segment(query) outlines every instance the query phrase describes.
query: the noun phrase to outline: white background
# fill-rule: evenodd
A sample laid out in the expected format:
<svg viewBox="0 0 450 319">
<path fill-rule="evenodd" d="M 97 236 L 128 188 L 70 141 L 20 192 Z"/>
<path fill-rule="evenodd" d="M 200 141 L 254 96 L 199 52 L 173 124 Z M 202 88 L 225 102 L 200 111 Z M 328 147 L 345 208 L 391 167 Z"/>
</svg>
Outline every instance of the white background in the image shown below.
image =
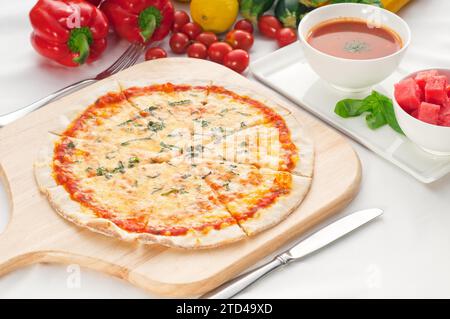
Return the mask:
<svg viewBox="0 0 450 319">
<path fill-rule="evenodd" d="M 450 298 L 450 175 L 430 185 L 422 184 L 396 167 L 356 144 L 352 142 L 361 159 L 363 167 L 363 179 L 360 194 L 343 213 L 370 207 L 380 207 L 386 211 L 383 217 L 301 262 L 287 266 L 254 285 L 239 296 L 245 298 L 308 298 L 425 297 Z M 75 69 L 66 69 L 50 64 L 35 53 L 29 43 L 30 27 L 27 15 L 35 0 L 10 1 L 0 0 L 0 114 L 19 108 L 57 89 L 102 70 L 118 57 L 127 45 L 112 39 L 106 54 L 95 64 Z M 67 283 L 70 274 L 66 266 L 54 265 L 33 265 L 0 278 L 0 298 L 103 298 L 141 298 L 155 297 L 120 280 L 89 270 L 81 269 L 81 287 L 71 289 Z M 410 25 L 414 39 L 401 67 L 413 70 L 435 66 L 450 67 L 450 0 L 413 0 L 399 13 Z M 250 57 L 256 59 L 276 49 L 276 45 L 271 41 L 258 37 Z M 4 228 L 9 217 L 6 194 L 0 186 L 0 230 Z"/>
</svg>

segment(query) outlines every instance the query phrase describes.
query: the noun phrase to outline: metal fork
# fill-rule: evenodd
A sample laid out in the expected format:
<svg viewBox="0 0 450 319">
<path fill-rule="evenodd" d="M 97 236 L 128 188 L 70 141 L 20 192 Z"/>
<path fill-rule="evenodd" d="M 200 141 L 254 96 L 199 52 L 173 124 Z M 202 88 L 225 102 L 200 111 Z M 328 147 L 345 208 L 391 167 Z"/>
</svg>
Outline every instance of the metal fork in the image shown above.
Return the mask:
<svg viewBox="0 0 450 319">
<path fill-rule="evenodd" d="M 94 78 L 85 79 L 72 84 L 57 91 L 33 103 L 18 110 L 0 116 L 0 128 L 22 117 L 27 114 L 36 110 L 42 107 L 51 101 L 66 95 L 74 90 L 110 76 L 135 64 L 140 55 L 144 50 L 145 46 L 141 44 L 131 44 L 123 54 L 108 68 L 94 77 Z"/>
</svg>

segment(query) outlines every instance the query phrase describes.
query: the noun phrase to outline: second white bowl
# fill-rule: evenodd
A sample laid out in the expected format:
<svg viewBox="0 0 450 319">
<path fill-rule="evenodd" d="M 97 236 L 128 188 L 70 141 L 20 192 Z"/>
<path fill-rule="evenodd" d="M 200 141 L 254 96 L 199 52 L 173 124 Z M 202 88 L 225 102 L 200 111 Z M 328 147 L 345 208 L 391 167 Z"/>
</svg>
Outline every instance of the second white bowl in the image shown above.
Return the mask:
<svg viewBox="0 0 450 319">
<path fill-rule="evenodd" d="M 441 155 L 445 156 L 450 155 L 450 127 L 439 126 L 430 124 L 417 119 L 409 114 L 400 107 L 393 95 L 392 99 L 397 120 L 401 128 L 407 137 L 426 151 L 436 155 Z M 446 75 L 449 80 L 450 78 L 450 69 L 445 69 L 435 68 L 432 70 L 438 70 L 439 74 Z M 415 77 L 419 71 L 406 76 L 404 79 Z"/>
</svg>

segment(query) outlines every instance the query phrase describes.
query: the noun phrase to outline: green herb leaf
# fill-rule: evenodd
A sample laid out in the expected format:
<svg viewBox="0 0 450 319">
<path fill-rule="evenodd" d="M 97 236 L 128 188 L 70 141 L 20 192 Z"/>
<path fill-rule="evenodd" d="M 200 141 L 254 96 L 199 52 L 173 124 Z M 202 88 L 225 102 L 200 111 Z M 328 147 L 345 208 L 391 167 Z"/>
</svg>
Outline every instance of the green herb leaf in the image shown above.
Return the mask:
<svg viewBox="0 0 450 319">
<path fill-rule="evenodd" d="M 200 123 L 202 128 L 207 127 L 209 124 L 210 123 L 206 120 L 198 119 L 194 119 L 195 122 Z"/>
<path fill-rule="evenodd" d="M 135 165 L 136 164 L 140 162 L 139 158 L 135 156 L 130 158 L 129 157 L 128 164 L 128 168 L 133 168 Z"/>
<path fill-rule="evenodd" d="M 152 192 L 150 193 L 153 194 L 154 194 L 162 190 L 164 188 L 161 187 L 159 188 L 154 188 Z"/>
<path fill-rule="evenodd" d="M 387 124 L 387 122 L 384 116 L 383 112 L 381 108 L 375 108 L 371 113 L 366 116 L 366 122 L 370 129 L 376 129 Z"/>
<path fill-rule="evenodd" d="M 119 126 L 123 126 L 128 125 L 128 124 L 134 122 L 132 121 L 134 120 L 131 119 L 127 120 L 117 125 Z"/>
<path fill-rule="evenodd" d="M 345 99 L 340 101 L 336 104 L 334 112 L 338 115 L 344 118 L 355 117 L 364 113 L 368 113 L 365 118 L 368 126 L 372 129 L 376 129 L 387 124 L 398 133 L 403 134 L 403 133 L 396 119 L 393 107 L 392 100 L 376 91 L 372 91 L 372 93 L 362 100 L 356 99 Z"/>
<path fill-rule="evenodd" d="M 183 100 L 171 102 L 168 103 L 169 106 L 173 106 L 186 105 L 191 103 L 192 101 L 188 99 L 184 100 Z"/>
<path fill-rule="evenodd" d="M 139 141 L 152 140 L 152 137 L 146 137 L 142 138 L 132 139 L 121 143 L 120 145 L 123 146 L 128 146 L 130 143 Z"/>
<path fill-rule="evenodd" d="M 171 194 L 184 194 L 188 193 L 184 188 L 176 189 L 175 188 L 171 189 L 171 190 L 161 194 L 161 196 L 167 196 Z"/>
<path fill-rule="evenodd" d="M 149 121 L 147 126 L 149 130 L 155 132 L 163 130 L 165 127 L 165 126 L 164 122 L 159 122 Z"/>
<path fill-rule="evenodd" d="M 344 118 L 346 118 L 358 116 L 367 111 L 362 108 L 363 102 L 362 100 L 352 99 L 345 99 L 340 101 L 336 104 L 336 106 L 334 112 L 338 115 Z"/>
<path fill-rule="evenodd" d="M 103 167 L 99 167 L 98 169 L 97 167 L 96 174 L 98 176 L 102 176 L 108 171 Z"/>
<path fill-rule="evenodd" d="M 124 165 L 122 161 L 120 161 L 119 160 L 118 165 L 117 167 L 113 169 L 112 173 L 117 173 L 119 172 L 123 174 L 124 172 L 125 174 L 125 169 Z"/>
<path fill-rule="evenodd" d="M 166 142 L 161 141 L 160 144 L 161 148 L 160 152 L 165 152 L 163 151 L 170 150 L 179 149 L 179 147 L 175 145 L 169 144 L 164 143 Z"/>
<path fill-rule="evenodd" d="M 107 179 L 109 179 L 113 176 L 108 172 L 108 170 L 103 167 L 99 167 L 98 169 L 97 167 L 96 174 L 98 176 L 103 176 Z"/>
<path fill-rule="evenodd" d="M 388 125 L 397 132 L 401 134 L 404 134 L 399 125 L 396 119 L 395 112 L 393 106 L 392 100 L 376 91 L 373 91 L 372 94 L 378 101 L 382 107 L 383 114 L 386 120 Z"/>
</svg>

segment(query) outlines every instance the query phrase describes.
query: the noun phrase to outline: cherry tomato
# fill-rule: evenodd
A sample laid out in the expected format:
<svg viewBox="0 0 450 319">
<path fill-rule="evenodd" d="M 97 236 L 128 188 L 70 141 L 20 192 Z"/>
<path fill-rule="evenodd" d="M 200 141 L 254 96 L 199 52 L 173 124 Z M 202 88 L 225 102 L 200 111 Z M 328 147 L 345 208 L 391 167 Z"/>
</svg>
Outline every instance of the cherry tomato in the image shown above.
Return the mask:
<svg viewBox="0 0 450 319">
<path fill-rule="evenodd" d="M 173 52 L 177 54 L 180 54 L 185 53 L 188 46 L 190 42 L 189 38 L 186 34 L 179 32 L 177 32 L 172 35 L 169 41 L 170 46 Z"/>
<path fill-rule="evenodd" d="M 184 11 L 182 10 L 176 10 L 174 14 L 174 23 L 172 28 L 173 32 L 180 32 L 182 27 L 186 24 L 190 22 L 190 18 L 188 14 Z"/>
<path fill-rule="evenodd" d="M 210 60 L 217 63 L 223 64 L 224 58 L 225 56 L 233 50 L 231 46 L 228 43 L 224 42 L 217 42 L 212 44 L 211 44 L 208 50 L 208 55 Z"/>
<path fill-rule="evenodd" d="M 194 40 L 202 31 L 202 30 L 201 26 L 193 22 L 188 22 L 190 23 L 186 23 L 181 29 L 181 31 L 185 34 L 192 40 Z"/>
<path fill-rule="evenodd" d="M 281 29 L 282 25 L 279 20 L 275 17 L 271 15 L 264 15 L 259 18 L 258 22 L 258 26 L 259 30 L 264 36 L 275 39 L 277 31 Z"/>
<path fill-rule="evenodd" d="M 228 43 L 235 49 L 242 49 L 248 51 L 249 51 L 252 46 L 253 46 L 254 40 L 253 36 L 251 33 L 241 30 L 232 30 L 227 33 L 225 40 Z"/>
<path fill-rule="evenodd" d="M 162 58 L 166 58 L 167 56 L 167 54 L 165 50 L 159 47 L 152 47 L 147 50 L 145 54 L 145 60 L 152 60 Z"/>
<path fill-rule="evenodd" d="M 295 33 L 293 29 L 289 28 L 283 28 L 279 30 L 278 30 L 276 35 L 276 39 L 278 43 L 279 47 L 283 47 L 292 43 L 296 41 L 297 39 L 296 33 Z"/>
<path fill-rule="evenodd" d="M 190 45 L 187 50 L 187 55 L 192 58 L 205 59 L 207 58 L 207 46 L 204 44 L 199 42 L 195 42 Z"/>
<path fill-rule="evenodd" d="M 246 31 L 252 34 L 253 34 L 254 30 L 253 25 L 248 19 L 241 19 L 243 20 L 239 20 L 234 26 L 234 29 L 237 30 L 241 30 Z"/>
<path fill-rule="evenodd" d="M 249 56 L 247 52 L 247 51 L 241 49 L 237 49 L 228 53 L 224 58 L 224 62 L 223 64 L 229 68 L 239 73 L 242 73 L 248 67 L 249 63 Z"/>
<path fill-rule="evenodd" d="M 208 47 L 212 44 L 218 41 L 217 35 L 212 32 L 202 32 L 197 36 L 195 40 L 201 43 L 202 43 Z"/>
</svg>

